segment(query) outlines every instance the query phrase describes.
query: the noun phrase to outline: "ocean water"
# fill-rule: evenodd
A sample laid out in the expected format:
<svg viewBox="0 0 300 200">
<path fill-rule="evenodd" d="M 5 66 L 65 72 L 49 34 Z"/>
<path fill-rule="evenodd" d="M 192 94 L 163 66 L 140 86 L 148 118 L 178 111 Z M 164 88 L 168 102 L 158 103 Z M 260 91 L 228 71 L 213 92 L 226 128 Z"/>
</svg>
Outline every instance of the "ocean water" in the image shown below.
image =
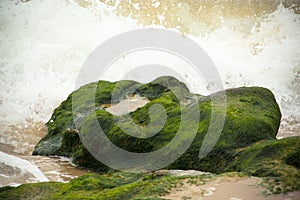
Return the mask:
<svg viewBox="0 0 300 200">
<path fill-rule="evenodd" d="M 214 62 L 223 82 L 225 88 L 245 86 L 262 86 L 272 90 L 280 106 L 283 115 L 278 137 L 285 137 L 300 134 L 300 28 L 299 1 L 248 1 L 198 1 L 186 0 L 178 1 L 154 0 L 150 1 L 134 0 L 130 1 L 64 0 L 33 0 L 29 1 L 9 0 L 1 0 L 0 5 L 0 112 L 0 143 L 10 145 L 12 149 L 2 145 L 1 151 L 28 156 L 39 139 L 44 135 L 46 130 L 43 124 L 49 119 L 54 109 L 74 90 L 76 78 L 82 65 L 92 51 L 103 42 L 117 34 L 139 28 L 161 28 L 176 31 L 192 39 L 202 47 Z M 172 68 L 189 83 L 191 91 L 207 95 L 207 85 L 194 77 L 192 71 L 179 60 L 173 59 L 161 52 L 138 52 L 120 59 L 114 63 L 111 72 L 106 74 L 105 79 L 114 81 L 124 77 L 124 70 L 132 65 L 142 65 L 146 57 L 151 58 L 153 63 L 162 63 Z M 133 78 L 139 80 L 143 73 L 137 73 Z M 0 163 L 5 158 L 0 155 Z"/>
</svg>

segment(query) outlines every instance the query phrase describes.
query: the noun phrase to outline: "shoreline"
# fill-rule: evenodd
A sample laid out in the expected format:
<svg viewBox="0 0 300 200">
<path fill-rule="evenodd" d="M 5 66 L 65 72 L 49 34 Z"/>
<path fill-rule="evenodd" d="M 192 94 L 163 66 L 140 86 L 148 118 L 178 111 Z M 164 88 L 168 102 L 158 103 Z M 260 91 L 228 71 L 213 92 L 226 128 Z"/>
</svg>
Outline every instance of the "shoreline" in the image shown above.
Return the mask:
<svg viewBox="0 0 300 200">
<path fill-rule="evenodd" d="M 161 197 L 161 198 L 172 199 L 197 199 L 208 200 L 212 199 L 216 200 L 225 198 L 232 200 L 242 200 L 254 198 L 258 200 L 279 200 L 283 199 L 296 200 L 300 197 L 300 191 L 295 191 L 284 194 L 270 194 L 266 195 L 267 188 L 261 185 L 263 178 L 258 177 L 238 176 L 227 176 L 228 173 L 224 173 L 220 175 L 214 175 L 217 177 L 221 176 L 221 178 L 217 178 L 209 181 L 202 185 L 194 184 L 185 183 L 184 181 L 182 187 L 171 189 L 169 194 Z M 68 183 L 68 182 L 89 172 L 99 174 L 88 170 L 81 169 L 71 164 L 71 160 L 67 158 L 59 157 L 32 156 L 30 155 L 20 155 L 14 152 L 14 147 L 7 144 L 1 143 L 0 150 L 26 160 L 39 168 L 50 181 Z M 29 180 L 33 183 L 38 181 L 32 180 L 30 176 L 25 176 L 24 183 L 7 184 L 13 186 L 18 186 L 25 183 Z M 181 175 L 193 175 L 193 170 L 173 170 L 175 171 L 182 171 Z M 178 173 L 180 176 L 180 172 L 176 172 Z"/>
</svg>

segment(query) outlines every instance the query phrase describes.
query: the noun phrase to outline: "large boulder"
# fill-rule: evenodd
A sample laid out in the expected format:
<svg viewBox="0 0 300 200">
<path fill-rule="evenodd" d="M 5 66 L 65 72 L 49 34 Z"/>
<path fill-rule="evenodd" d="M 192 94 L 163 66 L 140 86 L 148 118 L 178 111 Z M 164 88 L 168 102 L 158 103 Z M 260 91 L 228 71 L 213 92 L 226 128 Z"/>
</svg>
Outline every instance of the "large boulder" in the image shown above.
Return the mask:
<svg viewBox="0 0 300 200">
<path fill-rule="evenodd" d="M 260 173 L 252 169 L 254 165 L 241 164 L 240 162 L 246 163 L 248 149 L 254 147 L 259 142 L 270 148 L 277 142 L 276 136 L 280 122 L 281 114 L 273 94 L 268 89 L 259 87 L 244 87 L 226 90 L 226 112 L 215 112 L 225 118 L 225 123 L 219 139 L 211 152 L 203 158 L 199 159 L 199 151 L 207 132 L 211 119 L 211 97 L 198 95 L 195 101 L 195 94 L 191 94 L 185 85 L 173 77 L 161 77 L 150 83 L 143 84 L 132 81 L 124 81 L 114 82 L 100 81 L 86 85 L 75 91 L 56 108 L 51 118 L 46 124 L 48 128 L 48 132 L 42 140 L 35 147 L 33 155 L 62 156 L 72 157 L 74 163 L 80 166 L 104 172 L 110 169 L 93 157 L 81 142 L 81 137 L 87 134 L 95 134 L 97 128 L 93 121 L 97 119 L 108 139 L 117 146 L 128 151 L 142 153 L 155 151 L 167 145 L 174 137 L 180 126 L 182 109 L 179 107 L 183 105 L 188 110 L 191 103 L 196 103 L 200 111 L 200 118 L 197 122 L 198 130 L 193 142 L 184 154 L 166 168 L 171 169 L 194 169 L 218 173 L 234 170 L 245 171 L 260 175 Z M 160 112 L 149 117 L 149 111 L 152 105 L 159 104 L 163 106 L 168 117 L 162 129 L 155 135 L 149 138 L 139 138 L 126 134 L 115 122 L 116 118 L 105 109 L 105 104 L 117 103 L 132 93 L 145 97 L 150 101 L 146 105 L 130 113 L 132 120 L 140 126 L 145 126 L 154 121 L 158 121 L 162 117 Z M 281 155 L 279 159 L 297 169 L 299 162 Z M 81 124 L 75 126 L 74 119 L 74 109 L 81 114 Z M 188 132 L 183 132 L 184 137 L 189 137 Z M 122 120 L 124 116 L 118 116 L 117 119 Z M 293 148 L 287 144 L 285 148 Z M 218 96 L 220 92 L 212 95 Z"/>
</svg>

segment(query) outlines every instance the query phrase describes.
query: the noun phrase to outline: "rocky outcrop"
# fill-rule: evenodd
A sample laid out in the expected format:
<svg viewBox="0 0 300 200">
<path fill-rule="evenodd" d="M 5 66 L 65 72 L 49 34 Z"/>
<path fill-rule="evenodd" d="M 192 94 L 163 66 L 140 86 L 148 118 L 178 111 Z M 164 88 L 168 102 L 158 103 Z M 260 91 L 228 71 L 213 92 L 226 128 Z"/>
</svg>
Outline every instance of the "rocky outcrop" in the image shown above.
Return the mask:
<svg viewBox="0 0 300 200">
<path fill-rule="evenodd" d="M 211 152 L 203 158 L 199 159 L 199 152 L 211 120 L 211 96 L 196 95 L 198 100 L 193 99 L 194 95 L 190 93 L 185 85 L 173 77 L 161 77 L 150 83 L 143 84 L 132 81 L 125 81 L 113 82 L 101 81 L 86 85 L 75 91 L 55 110 L 51 118 L 47 123 L 48 131 L 47 135 L 37 144 L 33 153 L 35 155 L 51 155 L 72 157 L 74 163 L 80 166 L 103 172 L 107 172 L 109 168 L 93 157 L 82 143 L 79 134 L 89 134 L 98 131 L 91 121 L 97 119 L 101 125 L 103 130 L 112 143 L 119 147 L 128 151 L 141 153 L 155 151 L 168 144 L 179 129 L 182 111 L 180 106 L 185 105 L 188 110 L 190 104 L 196 103 L 200 112 L 200 116 L 197 133 L 192 143 L 185 153 L 173 163 L 165 168 L 170 169 L 192 169 L 217 173 L 228 171 L 245 171 L 259 176 L 270 175 L 262 170 L 255 170 L 261 161 L 269 158 L 268 151 L 282 164 L 290 166 L 298 174 L 299 162 L 296 149 L 298 139 L 276 140 L 276 136 L 280 121 L 281 115 L 280 111 L 272 92 L 267 89 L 259 87 L 245 87 L 226 90 L 226 112 L 218 115 L 225 115 L 225 122 L 219 139 Z M 137 94 L 150 100 L 145 106 L 130 113 L 132 119 L 138 126 L 146 126 L 153 121 L 159 121 L 162 116 L 158 113 L 149 117 L 149 110 L 152 105 L 159 104 L 163 106 L 168 116 L 163 127 L 157 134 L 148 138 L 139 138 L 126 134 L 115 122 L 116 118 L 100 105 L 105 104 L 117 103 L 131 94 Z M 80 112 L 83 123 L 76 127 L 74 121 L 74 109 Z M 276 154 L 276 146 L 285 146 L 285 154 Z M 119 120 L 124 119 L 120 115 Z M 182 132 L 188 137 L 188 133 Z M 255 160 L 258 155 L 259 159 Z"/>
</svg>

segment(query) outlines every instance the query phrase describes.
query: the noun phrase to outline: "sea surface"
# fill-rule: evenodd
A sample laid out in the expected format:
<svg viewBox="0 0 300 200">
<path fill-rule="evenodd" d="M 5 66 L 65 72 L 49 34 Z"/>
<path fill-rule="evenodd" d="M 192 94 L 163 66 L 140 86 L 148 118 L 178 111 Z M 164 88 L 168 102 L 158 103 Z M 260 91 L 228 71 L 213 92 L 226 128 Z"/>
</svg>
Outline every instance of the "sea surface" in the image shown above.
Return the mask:
<svg viewBox="0 0 300 200">
<path fill-rule="evenodd" d="M 66 181 L 87 172 L 76 168 L 67 158 L 48 158 L 30 156 L 34 146 L 47 132 L 44 123 L 48 121 L 54 109 L 74 90 L 76 78 L 80 69 L 90 53 L 103 42 L 115 35 L 139 28 L 161 28 L 175 31 L 197 42 L 207 53 L 214 63 L 221 77 L 225 88 L 245 86 L 261 86 L 272 90 L 282 111 L 282 119 L 278 138 L 300 135 L 300 8 L 300 1 L 279 1 L 237 0 L 229 1 L 157 0 L 146 1 L 138 0 L 123 1 L 111 0 L 33 0 L 29 1 L 11 0 L 0 0 L 0 147 L 0 186 L 51 180 Z M 147 57 L 154 63 L 168 65 L 184 78 L 192 92 L 209 95 L 208 84 L 195 78 L 189 67 L 161 52 L 148 51 L 122 57 L 115 61 L 113 69 L 103 77 L 107 80 L 114 81 L 127 77 L 124 70 L 133 65 L 142 65 Z M 143 80 L 144 73 L 140 72 L 129 77 L 137 80 Z M 157 75 L 169 75 L 166 71 Z"/>
</svg>

